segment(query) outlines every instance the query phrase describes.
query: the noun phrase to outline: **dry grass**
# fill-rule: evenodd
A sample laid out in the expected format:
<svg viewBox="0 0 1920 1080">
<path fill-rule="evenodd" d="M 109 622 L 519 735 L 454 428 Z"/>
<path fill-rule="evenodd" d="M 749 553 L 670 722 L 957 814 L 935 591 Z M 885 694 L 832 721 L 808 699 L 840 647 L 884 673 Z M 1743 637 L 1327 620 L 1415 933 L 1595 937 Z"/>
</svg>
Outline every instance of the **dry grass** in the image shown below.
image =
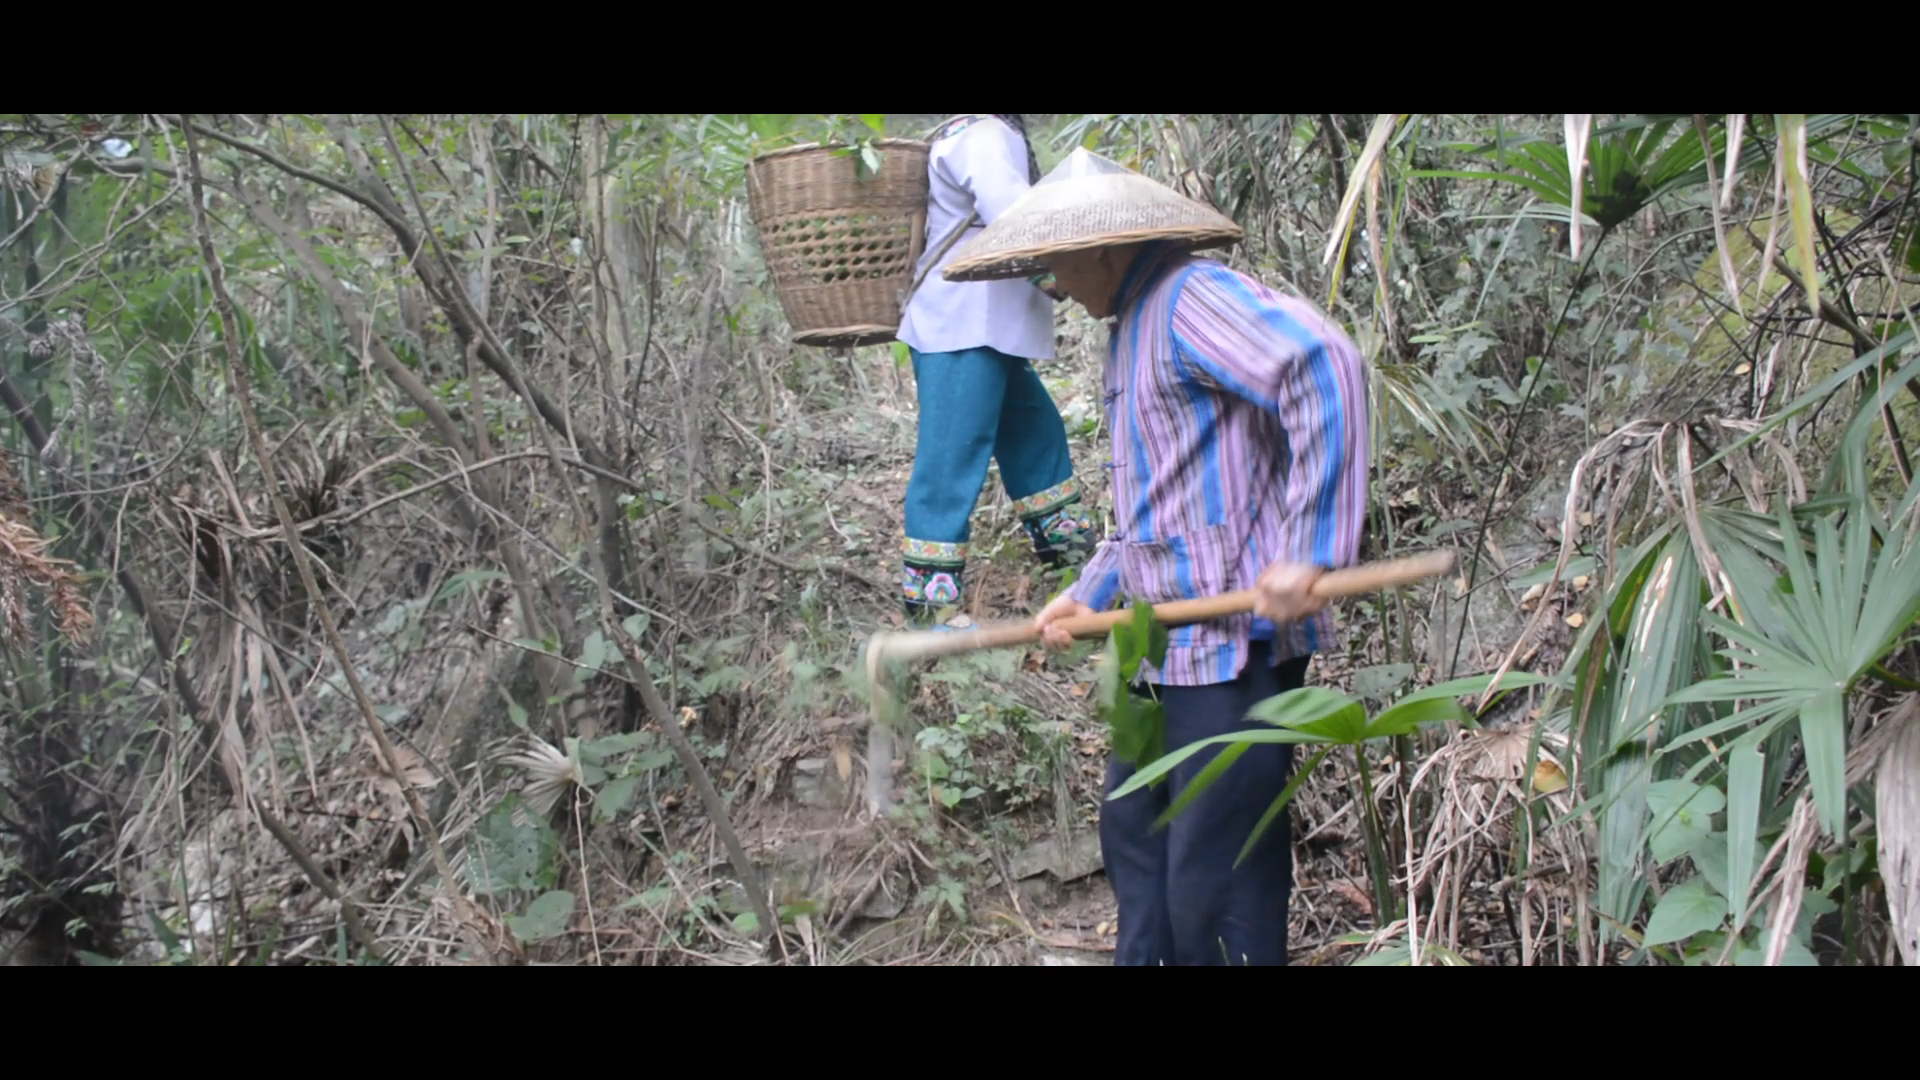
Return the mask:
<svg viewBox="0 0 1920 1080">
<path fill-rule="evenodd" d="M 79 594 L 81 582 L 72 569 L 74 563 L 46 554 L 52 542 L 40 535 L 31 523 L 31 512 L 24 493 L 5 454 L 0 454 L 0 633 L 11 648 L 24 648 L 29 639 L 32 594 L 41 593 L 59 634 L 75 645 L 87 644 L 93 629 L 93 616 Z"/>
<path fill-rule="evenodd" d="M 82 282 L 115 299 L 28 342 L 35 363 L 65 364 L 68 400 L 30 477 L 83 504 L 111 541 L 81 561 L 145 583 L 155 640 L 97 641 L 83 578 L 33 526 L 35 505 L 0 458 L 0 635 L 24 657 L 47 626 L 86 652 L 67 730 L 141 734 L 104 746 L 49 740 L 12 774 L 55 773 L 76 760 L 127 762 L 84 779 L 110 795 L 90 857 L 130 900 L 129 925 L 171 919 L 203 962 L 335 963 L 343 906 L 320 881 L 351 894 L 391 963 L 1008 965 L 1108 959 L 1114 911 L 1099 875 L 1028 873 L 1033 845 L 1086 838 L 1099 812 L 1106 739 L 1087 702 L 1087 669 L 1034 651 L 968 684 L 919 679 L 906 706 L 922 729 L 1016 701 L 1048 760 L 1014 737 L 975 738 L 976 768 L 1008 789 L 949 808 L 903 758 L 896 789 L 914 817 L 880 826 L 859 818 L 865 700 L 855 663 L 862 640 L 895 620 L 895 551 L 914 426 L 912 377 L 881 348 L 844 355 L 789 350 L 769 299 L 742 285 L 745 219 L 701 185 L 711 148 L 648 131 L 668 170 L 609 169 L 607 132 L 537 132 L 504 118 L 325 120 L 317 130 L 236 116 L 196 128 L 234 157 L 209 179 L 208 227 L 222 249 L 266 241 L 284 263 L 231 258 L 232 289 L 284 383 L 260 410 L 282 483 L 270 485 L 197 380 L 220 341 L 201 331 L 160 366 L 191 405 L 138 418 L 128 358 L 153 353 L 133 298 L 141 283 L 99 243 L 54 266 L 38 300 Z M 1417 741 L 1410 761 L 1377 753 L 1376 791 L 1407 916 L 1373 910 L 1352 761 L 1330 756 L 1295 802 L 1294 961 L 1332 965 L 1405 945 L 1426 961 L 1530 966 L 1590 963 L 1591 822 L 1567 822 L 1569 792 L 1524 775 L 1536 724 L 1548 782 L 1579 772 L 1564 735 L 1524 706 L 1476 731 Z M 1559 669 L 1595 583 L 1562 580 L 1573 556 L 1676 514 L 1698 530 L 1702 502 L 1807 489 L 1781 442 L 1688 486 L 1689 422 L 1728 440 L 1753 429 L 1733 402 L 1715 400 L 1677 418 L 1667 404 L 1705 399 L 1719 373 L 1684 364 L 1674 381 L 1615 411 L 1630 420 L 1569 463 L 1553 581 L 1524 596 L 1503 581 L 1525 567 L 1494 545 L 1475 595 L 1383 610 L 1343 605 L 1351 639 L 1317 663 L 1314 680 L 1350 691 L 1359 668 L 1412 662 L 1415 686 L 1438 678 L 1462 640 L 1460 672 Z M 1175 156 L 1184 181 L 1267 191 L 1235 211 L 1266 244 L 1233 257 L 1271 259 L 1320 300 L 1320 236 L 1367 225 L 1366 262 L 1380 263 L 1395 222 L 1454 211 L 1423 184 L 1395 191 L 1380 148 L 1327 119 L 1312 143 L 1295 137 L 1300 119 L 1210 143 L 1187 121 Z M 599 824 L 569 740 L 660 729 L 612 667 L 574 683 L 600 585 L 649 619 L 639 643 L 773 900 L 798 914 L 771 940 L 742 927 L 743 887 L 715 816 L 672 769 L 649 773 L 626 812 Z M 559 838 L 558 881 L 581 901 L 559 936 L 523 946 L 510 927 L 526 901 L 478 897 L 468 875 L 484 820 L 512 792 Z M 1564 416 L 1533 427 L 1510 479 L 1491 496 L 1397 451 L 1382 463 L 1382 486 L 1420 497 L 1388 512 L 1435 523 L 1523 510 L 1524 478 L 1557 470 L 1549 452 L 1588 435 Z M 975 518 L 974 619 L 1023 617 L 1046 597 L 997 484 Z M 1876 700 L 1855 765 L 1879 769 L 1882 865 L 1916 859 L 1902 787 L 1916 726 Z M 87 181 L 116 185 L 112 235 L 185 206 L 187 183 L 165 163 L 98 163 Z M 1099 411 L 1103 327 L 1068 316 L 1058 364 L 1042 365 L 1074 427 Z M 1454 323 L 1417 274 L 1378 316 L 1382 360 L 1419 368 L 1405 335 Z M 330 605 L 394 750 L 391 763 L 357 729 L 340 659 L 319 639 L 314 603 Z M 1532 301 L 1516 307 L 1484 369 L 1510 371 L 1546 337 Z M 1759 350 L 1757 402 L 1804 379 L 1812 340 Z M 80 445 L 142 455 L 148 472 L 94 478 L 63 455 Z M 429 805 L 459 896 L 439 892 L 410 795 Z M 276 522 L 275 500 L 288 507 L 324 596 L 308 596 Z M 1775 881 L 1818 854 L 1802 827 L 1770 854 Z M 1104 434 L 1075 441 L 1083 477 L 1104 477 Z M 1612 325 L 1638 284 L 1610 284 L 1593 321 Z M 1920 897 L 1887 897 L 1909 955 Z M 1453 422 L 1410 384 L 1388 388 L 1429 423 Z M 1332 149 L 1335 192 L 1297 182 Z M 179 130 L 179 117 L 121 118 L 158 139 Z M 263 832 L 261 812 L 286 821 L 292 844 Z M 745 674 L 708 692 L 694 684 L 728 667 Z M 63 132 L 65 161 L 98 139 Z M 233 800 L 208 780 L 217 769 L 238 778 Z M 137 209 L 128 176 L 163 198 Z M 609 546 L 598 524 L 615 513 L 625 531 Z M 1370 292 L 1351 244 L 1353 295 Z M 563 643 L 555 658 L 528 651 L 545 637 Z"/>
</svg>

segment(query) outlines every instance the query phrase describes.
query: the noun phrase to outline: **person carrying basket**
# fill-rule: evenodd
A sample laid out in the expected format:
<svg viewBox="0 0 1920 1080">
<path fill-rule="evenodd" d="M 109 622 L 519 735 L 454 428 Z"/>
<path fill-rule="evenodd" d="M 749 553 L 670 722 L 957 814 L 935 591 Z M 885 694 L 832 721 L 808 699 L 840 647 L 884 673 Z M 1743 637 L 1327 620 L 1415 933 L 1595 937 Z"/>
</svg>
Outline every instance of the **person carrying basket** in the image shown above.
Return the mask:
<svg viewBox="0 0 1920 1080">
<path fill-rule="evenodd" d="M 915 270 L 921 281 L 904 310 L 896 338 L 910 348 L 919 414 L 914 465 L 905 498 L 903 588 L 906 613 L 913 624 L 930 625 L 962 604 L 972 518 L 992 462 L 997 460 L 1002 484 L 1042 563 L 1056 569 L 1084 559 L 1092 545 L 1093 526 L 1071 459 L 1061 414 L 1032 364 L 1054 357 L 1054 294 L 1045 275 L 980 283 L 947 282 L 939 272 L 963 243 L 996 220 L 1039 180 L 1037 160 L 1019 114 L 964 114 L 947 119 L 930 137 L 927 237 L 949 239 L 941 248 L 930 243 Z"/>
</svg>

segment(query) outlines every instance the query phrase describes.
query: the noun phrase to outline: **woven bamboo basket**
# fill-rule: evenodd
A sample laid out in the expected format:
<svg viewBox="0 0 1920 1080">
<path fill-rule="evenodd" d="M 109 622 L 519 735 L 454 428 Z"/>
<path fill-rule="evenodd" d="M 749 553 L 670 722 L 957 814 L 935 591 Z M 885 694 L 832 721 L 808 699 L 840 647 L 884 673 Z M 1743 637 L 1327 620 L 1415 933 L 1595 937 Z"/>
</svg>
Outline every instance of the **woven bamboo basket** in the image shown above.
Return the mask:
<svg viewBox="0 0 1920 1080">
<path fill-rule="evenodd" d="M 875 140 L 882 159 L 879 173 L 863 178 L 855 155 L 834 153 L 839 144 L 810 144 L 761 155 L 747 165 L 749 209 L 795 345 L 841 347 L 882 343 L 894 339 L 902 316 L 901 297 L 911 287 L 915 266 L 924 247 L 930 144 L 909 140 Z"/>
</svg>

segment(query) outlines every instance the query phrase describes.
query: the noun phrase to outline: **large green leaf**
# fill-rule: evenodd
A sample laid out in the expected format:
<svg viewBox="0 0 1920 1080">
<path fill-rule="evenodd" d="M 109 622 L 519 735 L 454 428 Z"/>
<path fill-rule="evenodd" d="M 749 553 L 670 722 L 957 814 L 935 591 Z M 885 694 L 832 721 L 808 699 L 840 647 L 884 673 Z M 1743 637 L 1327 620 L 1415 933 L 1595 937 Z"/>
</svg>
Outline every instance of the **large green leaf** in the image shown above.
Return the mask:
<svg viewBox="0 0 1920 1080">
<path fill-rule="evenodd" d="M 1695 678 L 1695 650 L 1699 637 L 1700 575 L 1691 542 L 1682 532 L 1672 532 L 1663 543 L 1634 604 L 1609 696 L 1611 711 L 1597 736 L 1588 738 L 1589 761 L 1596 764 L 1605 809 L 1600 818 L 1599 902 L 1601 910 L 1622 924 L 1631 922 L 1646 885 L 1639 868 L 1644 845 L 1648 787 L 1659 761 L 1652 752 L 1664 742 L 1663 705 L 1674 691 Z"/>
<path fill-rule="evenodd" d="M 1696 844 L 1690 854 L 1693 864 L 1712 889 L 1724 897 L 1731 897 L 1739 888 L 1732 884 L 1732 858 L 1727 833 L 1711 833 Z M 1744 849 L 1744 860 L 1749 877 L 1764 859 L 1766 851 L 1757 842 L 1749 842 Z"/>
<path fill-rule="evenodd" d="M 1243 742 L 1251 744 L 1325 744 L 1333 741 L 1323 737 L 1290 729 L 1233 732 L 1200 740 L 1161 756 L 1148 765 L 1139 769 L 1109 796 L 1109 800 L 1116 800 L 1155 782 L 1168 773 L 1179 764 L 1209 746 Z"/>
<path fill-rule="evenodd" d="M 1810 310 L 1816 318 L 1819 314 L 1818 252 L 1814 242 L 1814 225 L 1810 178 L 1807 174 L 1806 133 L 1806 114 L 1781 114 L 1776 119 L 1779 141 L 1778 165 L 1783 171 L 1796 259 Z"/>
<path fill-rule="evenodd" d="M 476 838 L 477 842 L 469 860 L 469 876 L 476 891 L 489 896 L 512 889 L 533 890 L 550 887 L 555 878 L 559 845 L 558 838 L 550 826 L 515 794 L 509 794 L 481 821 Z"/>
<path fill-rule="evenodd" d="M 1451 722 L 1464 724 L 1472 720 L 1467 711 L 1452 699 L 1426 699 L 1403 702 L 1381 712 L 1366 727 L 1364 736 L 1369 739 L 1413 734 L 1422 726 Z"/>
<path fill-rule="evenodd" d="M 1248 711 L 1250 717 L 1272 725 L 1308 732 L 1324 739 L 1350 744 L 1357 742 L 1364 736 L 1365 714 L 1361 704 L 1342 694 L 1324 687 L 1306 686 L 1287 691 L 1259 702 Z"/>
<path fill-rule="evenodd" d="M 1340 744 L 1352 746 L 1361 743 L 1367 736 L 1367 722 L 1364 709 L 1357 701 L 1324 715 L 1308 720 L 1287 725 L 1289 729 Z"/>
<path fill-rule="evenodd" d="M 508 915 L 505 920 L 509 928 L 521 943 L 532 943 L 556 937 L 565 932 L 576 905 L 576 898 L 572 893 L 564 890 L 546 892 L 534 900 L 524 915 Z"/>
<path fill-rule="evenodd" d="M 1240 865 L 1272 824 L 1285 809 L 1314 770 L 1335 747 L 1326 746 L 1313 755 L 1304 765 L 1297 769 L 1280 795 L 1276 798 L 1256 824 L 1236 858 L 1236 868 Z"/>
<path fill-rule="evenodd" d="M 1454 679 L 1412 692 L 1399 699 L 1396 705 L 1405 705 L 1417 702 L 1439 699 L 1454 699 L 1483 693 L 1495 683 L 1492 673 Z M 1503 693 L 1529 686 L 1560 683 L 1561 679 L 1522 671 L 1510 670 L 1499 678 L 1498 686 Z"/>
<path fill-rule="evenodd" d="M 1901 502 L 1898 512 L 1882 525 L 1882 535 L 1871 574 L 1861 587 L 1863 598 L 1859 611 L 1853 650 L 1846 656 L 1849 672 L 1858 675 L 1883 659 L 1903 634 L 1907 633 L 1920 617 L 1920 557 L 1909 540 L 1911 509 L 1920 499 L 1920 476 L 1916 478 Z M 1856 569 L 1875 554 L 1875 539 L 1871 534 L 1865 505 L 1850 517 L 1849 569 Z"/>
<path fill-rule="evenodd" d="M 1763 806 L 1784 806 L 1786 793 L 1778 790 L 1786 757 L 1783 726 L 1787 716 L 1795 717 L 1821 827 L 1830 836 L 1843 835 L 1846 812 L 1845 768 L 1848 694 L 1856 681 L 1879 663 L 1920 613 L 1920 571 L 1906 542 L 1907 518 L 1881 519 L 1867 499 L 1859 446 L 1845 447 L 1843 468 L 1854 488 L 1812 517 L 1810 555 L 1794 511 L 1783 500 L 1776 513 L 1779 542 L 1773 551 L 1787 568 L 1784 579 L 1770 572 L 1752 546 L 1734 542 L 1718 550 L 1741 622 L 1704 614 L 1700 624 L 1729 643 L 1724 655 L 1742 665 L 1735 673 L 1702 680 L 1668 696 L 1667 704 L 1751 702 L 1740 711 L 1675 736 L 1662 754 L 1745 728 L 1732 747 L 1728 770 L 1729 793 L 1737 797 L 1726 826 L 1736 842 L 1736 862 L 1762 828 Z M 1750 882 L 1742 878 L 1731 895 L 1740 916 Z"/>
<path fill-rule="evenodd" d="M 1488 179 L 1518 185 L 1559 207 L 1580 207 L 1586 218 L 1601 229 L 1613 229 L 1668 192 L 1705 183 L 1708 179 L 1707 154 L 1723 154 L 1727 135 L 1724 120 L 1716 119 L 1705 142 L 1690 126 L 1691 117 L 1643 118 L 1589 132 L 1584 155 L 1544 137 L 1507 134 L 1492 143 L 1454 147 L 1488 159 L 1511 171 L 1419 170 L 1409 176 L 1458 179 Z M 1585 157 L 1586 171 L 1576 200 L 1569 157 Z M 1740 155 L 1741 168 L 1751 168 L 1764 159 L 1757 142 L 1748 141 L 1754 151 Z M 1689 121 L 1689 126 L 1674 133 L 1676 121 Z"/>
<path fill-rule="evenodd" d="M 1810 155 L 1830 146 L 1829 140 L 1847 136 L 1857 128 L 1863 118 L 1871 118 L 1873 114 L 1808 114 L 1803 121 Z M 1594 131 L 1597 138 L 1613 138 L 1623 133 L 1657 129 L 1664 133 L 1671 125 L 1689 122 L 1692 114 L 1638 114 Z M 1770 147 L 1764 137 L 1749 126 L 1740 140 L 1737 172 L 1744 173 L 1772 165 Z M 1695 164 L 1682 172 L 1673 168 L 1680 158 L 1666 159 L 1653 170 L 1662 176 L 1666 184 L 1662 192 L 1705 182 L 1707 175 L 1704 150 Z M 1724 158 L 1728 134 L 1725 114 L 1704 114 L 1709 123 L 1710 150 L 1718 160 Z M 1905 133 L 1905 128 L 1887 122 L 1886 127 Z"/>
<path fill-rule="evenodd" d="M 1156 829 L 1164 826 L 1180 813 L 1217 780 L 1219 776 L 1256 744 L 1245 741 L 1239 741 L 1227 745 L 1184 787 L 1179 795 L 1153 824 Z"/>
<path fill-rule="evenodd" d="M 1156 701 L 1143 699 L 1132 691 L 1123 661 L 1120 629 L 1116 627 L 1105 647 L 1104 661 L 1098 666 L 1097 677 L 1100 711 L 1109 728 L 1109 740 L 1113 755 L 1119 761 L 1137 767 L 1151 762 L 1159 756 L 1164 735 L 1164 715 L 1162 706 Z"/>
<path fill-rule="evenodd" d="M 1744 738 L 1729 749 L 1728 804 L 1726 812 L 1726 855 L 1727 880 L 1721 891 L 1729 900 L 1736 921 L 1735 932 L 1739 932 L 1743 923 L 1754 870 L 1757 865 L 1756 852 L 1760 821 L 1761 799 L 1764 776 L 1764 755 L 1752 738 Z"/>
<path fill-rule="evenodd" d="M 1646 796 L 1652 819 L 1651 852 L 1656 863 L 1664 864 L 1688 853 L 1712 831 L 1712 816 L 1724 808 L 1725 798 L 1717 788 L 1681 780 L 1665 780 L 1648 785 Z"/>
<path fill-rule="evenodd" d="M 1763 556 L 1780 559 L 1780 545 L 1775 543 L 1765 550 L 1760 549 L 1747 537 L 1738 536 L 1731 530 L 1720 530 L 1715 522 L 1705 529 L 1722 568 L 1732 584 L 1732 604 L 1739 621 L 1749 626 L 1779 626 L 1784 618 L 1777 609 L 1774 572 L 1760 560 Z M 1799 538 L 1796 532 L 1792 537 L 1796 542 Z"/>
<path fill-rule="evenodd" d="M 615 821 L 633 800 L 642 777 L 637 775 L 612 779 L 596 792 L 593 819 L 597 825 Z"/>
<path fill-rule="evenodd" d="M 1682 941 L 1699 934 L 1718 929 L 1725 919 L 1728 910 L 1726 900 L 1714 892 L 1702 878 L 1694 878 L 1670 889 L 1660 898 L 1648 922 L 1643 944 L 1650 947 Z"/>
<path fill-rule="evenodd" d="M 1836 628 L 1826 624 L 1818 582 L 1806 553 L 1800 545 L 1789 543 L 1782 548 L 1792 590 L 1782 597 L 1775 610 L 1783 625 L 1779 628 L 1754 628 L 1756 632 L 1775 636 L 1783 629 L 1808 658 L 1810 670 L 1829 673 L 1835 666 L 1835 644 L 1831 635 Z M 1790 532 L 1795 528 L 1784 504 L 1781 509 L 1783 531 Z"/>
<path fill-rule="evenodd" d="M 1195 742 L 1158 758 L 1121 784 L 1109 798 L 1118 799 L 1155 782 L 1207 746 L 1222 745 L 1226 747 L 1193 778 L 1156 822 L 1156 828 L 1170 822 L 1216 781 L 1251 745 L 1306 743 L 1360 747 L 1366 740 L 1411 734 L 1422 727 L 1447 721 L 1471 722 L 1456 698 L 1484 689 L 1494 681 L 1489 674 L 1454 681 L 1413 693 L 1369 721 L 1362 703 L 1324 687 L 1301 687 L 1266 699 L 1249 710 L 1249 715 L 1277 729 L 1235 732 Z M 1282 794 L 1270 805 L 1241 850 L 1242 859 L 1250 851 L 1325 754 L 1324 749 L 1295 774 Z M 1515 687 L 1548 681 L 1525 673 L 1508 673 L 1501 685 Z"/>
<path fill-rule="evenodd" d="M 1801 706 L 1800 729 L 1810 783 L 1823 830 L 1831 837 L 1845 836 L 1846 798 L 1845 772 L 1846 744 L 1845 698 L 1840 690 L 1834 689 L 1816 695 Z"/>
</svg>

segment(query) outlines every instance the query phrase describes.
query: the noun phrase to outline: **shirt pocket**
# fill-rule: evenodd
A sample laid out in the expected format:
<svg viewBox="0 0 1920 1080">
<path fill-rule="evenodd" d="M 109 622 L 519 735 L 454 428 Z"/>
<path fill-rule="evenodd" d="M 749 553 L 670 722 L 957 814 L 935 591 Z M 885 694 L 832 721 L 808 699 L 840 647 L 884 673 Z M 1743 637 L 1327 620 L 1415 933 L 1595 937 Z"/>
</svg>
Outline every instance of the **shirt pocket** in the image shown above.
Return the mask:
<svg viewBox="0 0 1920 1080">
<path fill-rule="evenodd" d="M 1145 542 L 1122 542 L 1120 554 L 1122 586 L 1129 598 L 1156 604 L 1214 596 L 1244 587 L 1239 582 L 1245 535 L 1245 524 L 1233 521 L 1204 527 L 1176 536 Z"/>
</svg>

